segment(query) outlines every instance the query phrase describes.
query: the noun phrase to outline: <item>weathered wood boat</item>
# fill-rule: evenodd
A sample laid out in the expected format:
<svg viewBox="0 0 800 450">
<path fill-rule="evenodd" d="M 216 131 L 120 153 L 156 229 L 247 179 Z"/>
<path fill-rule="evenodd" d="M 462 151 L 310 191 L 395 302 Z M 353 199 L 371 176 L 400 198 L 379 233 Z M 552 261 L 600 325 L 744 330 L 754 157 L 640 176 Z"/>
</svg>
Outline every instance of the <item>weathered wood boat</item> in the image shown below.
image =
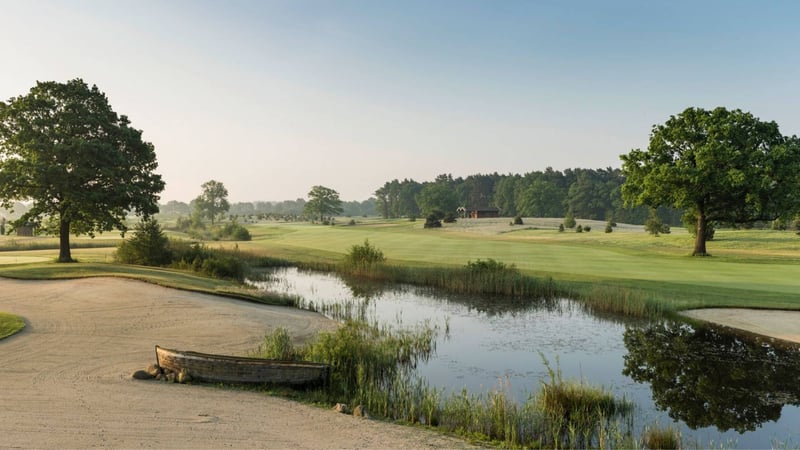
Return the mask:
<svg viewBox="0 0 800 450">
<path fill-rule="evenodd" d="M 180 372 L 182 368 L 190 375 L 193 380 L 211 382 L 273 384 L 296 386 L 323 385 L 328 379 L 330 367 L 325 364 L 301 361 L 287 361 L 231 356 L 168 349 L 155 345 L 157 363 L 162 369 Z"/>
</svg>

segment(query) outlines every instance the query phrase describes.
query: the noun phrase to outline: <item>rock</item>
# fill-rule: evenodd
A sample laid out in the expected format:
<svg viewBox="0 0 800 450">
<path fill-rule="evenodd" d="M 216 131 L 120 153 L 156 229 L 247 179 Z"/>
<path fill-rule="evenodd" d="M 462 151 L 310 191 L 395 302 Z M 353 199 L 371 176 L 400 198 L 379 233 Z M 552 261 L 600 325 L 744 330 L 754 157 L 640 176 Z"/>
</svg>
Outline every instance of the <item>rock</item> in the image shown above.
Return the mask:
<svg viewBox="0 0 800 450">
<path fill-rule="evenodd" d="M 148 380 L 156 378 L 146 370 L 137 370 L 130 376 L 134 379 L 141 380 Z"/>
<path fill-rule="evenodd" d="M 191 381 L 191 377 L 188 372 L 185 368 L 182 368 L 178 373 L 176 379 L 177 383 L 186 383 Z"/>
<path fill-rule="evenodd" d="M 353 416 L 362 418 L 367 419 L 371 418 L 370 417 L 365 408 L 361 405 L 357 405 L 354 409 L 353 412 Z"/>
<path fill-rule="evenodd" d="M 151 364 L 151 365 L 147 367 L 146 371 L 153 377 L 157 377 L 159 374 L 163 373 L 163 370 L 156 364 Z"/>
<path fill-rule="evenodd" d="M 349 414 L 349 409 L 347 405 L 343 403 L 337 403 L 334 407 L 333 409 L 337 412 L 345 414 Z"/>
</svg>

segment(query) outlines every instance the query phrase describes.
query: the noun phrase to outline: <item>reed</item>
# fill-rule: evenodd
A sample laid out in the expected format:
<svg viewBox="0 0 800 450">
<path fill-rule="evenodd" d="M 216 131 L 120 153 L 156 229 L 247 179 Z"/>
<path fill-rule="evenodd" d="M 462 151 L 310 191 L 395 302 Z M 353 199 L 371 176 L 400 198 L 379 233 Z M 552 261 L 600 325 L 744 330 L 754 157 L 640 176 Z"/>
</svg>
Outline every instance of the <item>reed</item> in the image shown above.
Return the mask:
<svg viewBox="0 0 800 450">
<path fill-rule="evenodd" d="M 662 449 L 666 450 L 671 449 L 682 449 L 682 440 L 680 431 L 671 426 L 663 428 L 657 423 L 645 428 L 641 438 L 642 447 L 648 449 Z"/>
<path fill-rule="evenodd" d="M 635 446 L 629 423 L 623 426 L 633 407 L 624 400 L 618 400 L 602 389 L 562 379 L 560 371 L 550 370 L 550 380 L 543 382 L 538 393 L 521 403 L 515 400 L 510 391 L 510 382 L 502 379 L 496 388 L 486 392 L 472 394 L 465 390 L 445 396 L 444 389 L 432 387 L 413 370 L 418 363 L 426 360 L 435 350 L 434 345 L 438 328 L 427 324 L 408 331 L 356 320 L 347 320 L 337 331 L 320 334 L 314 341 L 295 349 L 284 329 L 266 335 L 255 356 L 274 358 L 298 358 L 331 364 L 331 381 L 326 387 L 305 394 L 309 400 L 364 406 L 372 416 L 433 427 L 472 438 L 495 442 L 505 446 L 559 448 L 580 448 L 593 447 L 610 448 Z"/>
<path fill-rule="evenodd" d="M 573 292 L 571 297 L 580 301 L 594 313 L 604 313 L 617 314 L 630 317 L 651 318 L 663 317 L 666 313 L 673 312 L 663 303 L 651 298 L 643 291 L 618 286 L 601 284 L 594 284 L 587 292 Z"/>
</svg>

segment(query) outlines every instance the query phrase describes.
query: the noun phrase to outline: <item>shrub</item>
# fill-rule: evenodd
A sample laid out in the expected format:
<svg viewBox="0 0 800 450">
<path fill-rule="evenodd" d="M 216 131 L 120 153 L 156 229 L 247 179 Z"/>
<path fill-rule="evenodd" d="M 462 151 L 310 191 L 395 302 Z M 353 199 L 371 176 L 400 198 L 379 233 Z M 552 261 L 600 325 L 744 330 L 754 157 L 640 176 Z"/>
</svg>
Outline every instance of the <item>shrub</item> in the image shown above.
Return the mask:
<svg viewBox="0 0 800 450">
<path fill-rule="evenodd" d="M 583 231 L 586 232 L 590 232 L 591 230 L 591 226 L 587 225 L 583 227 Z"/>
<path fill-rule="evenodd" d="M 613 226 L 611 221 L 610 221 L 606 224 L 605 229 L 605 233 L 609 233 L 613 232 Z"/>
<path fill-rule="evenodd" d="M 515 225 L 523 225 L 523 221 L 521 216 L 517 215 L 519 216 L 515 216 L 513 223 Z"/>
<path fill-rule="evenodd" d="M 363 245 L 353 245 L 348 253 L 345 257 L 345 264 L 351 267 L 361 269 L 370 267 L 377 264 L 383 263 L 386 259 L 382 251 L 369 243 L 368 239 L 365 240 Z"/>
<path fill-rule="evenodd" d="M 581 225 L 577 225 L 576 230 L 574 230 L 578 233 L 582 233 L 583 231 L 583 227 Z"/>
<path fill-rule="evenodd" d="M 509 265 L 499 261 L 490 258 L 486 260 L 478 259 L 476 262 L 468 261 L 466 267 L 473 272 L 504 272 L 502 271 L 516 272 L 516 268 L 513 264 Z"/>
<path fill-rule="evenodd" d="M 571 210 L 567 212 L 563 225 L 567 228 L 574 228 L 576 225 L 576 221 L 573 213 Z"/>
<path fill-rule="evenodd" d="M 189 269 L 212 277 L 244 281 L 247 265 L 236 251 L 212 250 L 201 244 L 172 240 L 170 244 L 174 254 L 173 267 L 180 269 Z"/>
<path fill-rule="evenodd" d="M 560 232 L 564 232 L 565 230 L 564 224 L 562 223 L 563 224 L 559 224 L 559 226 L 558 231 Z"/>
<path fill-rule="evenodd" d="M 278 327 L 270 334 L 266 334 L 262 342 L 253 356 L 266 359 L 285 360 L 295 360 L 300 358 L 295 350 L 290 337 L 286 328 L 282 327 Z"/>
<path fill-rule="evenodd" d="M 119 262 L 126 264 L 132 264 L 152 266 L 162 266 L 170 264 L 173 258 L 168 239 L 164 234 L 156 219 L 151 219 L 140 221 L 135 227 L 135 233 L 133 237 L 120 243 L 115 254 L 115 259 Z"/>
<path fill-rule="evenodd" d="M 455 213 L 449 212 L 444 215 L 443 220 L 444 223 L 455 223 L 457 220 Z"/>
<path fill-rule="evenodd" d="M 426 221 L 424 225 L 424 228 L 437 228 L 442 227 L 442 223 L 438 216 L 436 214 L 432 213 L 427 216 Z"/>
<path fill-rule="evenodd" d="M 219 238 L 240 241 L 250 241 L 252 237 L 248 230 L 243 226 L 238 224 L 235 220 L 231 222 L 226 224 L 220 229 Z"/>
<path fill-rule="evenodd" d="M 645 223 L 645 230 L 654 236 L 659 236 L 659 234 L 667 234 L 671 233 L 669 225 L 665 224 L 658 216 L 655 209 L 651 209 L 647 220 Z"/>
</svg>

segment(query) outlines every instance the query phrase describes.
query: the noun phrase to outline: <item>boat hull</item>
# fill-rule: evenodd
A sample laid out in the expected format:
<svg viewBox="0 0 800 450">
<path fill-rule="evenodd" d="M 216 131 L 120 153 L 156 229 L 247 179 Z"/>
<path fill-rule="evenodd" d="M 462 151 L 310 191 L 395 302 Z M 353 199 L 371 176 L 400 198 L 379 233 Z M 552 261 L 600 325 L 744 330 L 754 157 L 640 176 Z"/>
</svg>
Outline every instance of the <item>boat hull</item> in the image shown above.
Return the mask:
<svg viewBox="0 0 800 450">
<path fill-rule="evenodd" d="M 157 364 L 163 369 L 177 373 L 184 369 L 194 381 L 259 384 L 273 384 L 295 386 L 321 385 L 327 382 L 330 370 L 328 365 L 316 363 L 299 361 L 284 361 L 210 354 L 188 351 L 174 350 L 156 346 Z"/>
</svg>

